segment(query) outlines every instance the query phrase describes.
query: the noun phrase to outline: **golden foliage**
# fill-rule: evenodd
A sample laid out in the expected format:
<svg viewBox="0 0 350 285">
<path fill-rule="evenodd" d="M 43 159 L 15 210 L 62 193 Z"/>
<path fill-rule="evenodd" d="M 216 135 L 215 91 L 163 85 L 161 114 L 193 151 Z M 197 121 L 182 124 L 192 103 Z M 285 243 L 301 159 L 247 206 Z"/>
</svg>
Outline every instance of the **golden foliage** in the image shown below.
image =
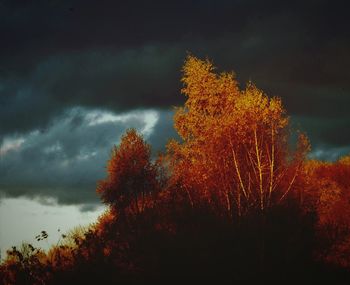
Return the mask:
<svg viewBox="0 0 350 285">
<path fill-rule="evenodd" d="M 181 184 L 181 188 L 186 192 L 191 203 L 205 203 L 219 209 L 226 209 L 228 215 L 240 215 L 247 212 L 251 208 L 258 207 L 262 210 L 274 203 L 280 203 L 293 190 L 295 181 L 308 148 L 308 141 L 304 135 L 300 136 L 298 148 L 295 153 L 288 152 L 288 118 L 279 98 L 270 98 L 252 83 L 248 83 L 247 87 L 243 90 L 239 90 L 233 73 L 227 73 L 215 74 L 213 64 L 207 60 L 203 61 L 189 55 L 183 69 L 183 79 L 184 87 L 182 91 L 187 98 L 184 108 L 178 108 L 174 118 L 175 127 L 182 139 L 182 143 L 172 141 L 168 146 L 173 181 L 174 185 Z"/>
</svg>

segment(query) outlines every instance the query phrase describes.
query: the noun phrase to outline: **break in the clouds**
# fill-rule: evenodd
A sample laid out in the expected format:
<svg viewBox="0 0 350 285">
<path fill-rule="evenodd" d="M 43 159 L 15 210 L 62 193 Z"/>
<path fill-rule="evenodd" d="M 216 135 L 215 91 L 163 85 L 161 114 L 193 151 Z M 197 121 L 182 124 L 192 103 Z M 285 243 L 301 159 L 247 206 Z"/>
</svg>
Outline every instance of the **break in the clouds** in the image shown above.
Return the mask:
<svg viewBox="0 0 350 285">
<path fill-rule="evenodd" d="M 167 122 L 162 118 L 168 116 L 166 112 L 159 112 L 152 110 L 135 111 L 119 114 L 97 109 L 73 108 L 65 112 L 53 120 L 47 128 L 26 133 L 5 137 L 0 148 L 1 157 L 0 192 L 9 197 L 23 196 L 38 197 L 49 197 L 56 198 L 61 203 L 94 203 L 97 199 L 95 192 L 96 181 L 105 177 L 105 167 L 113 145 L 118 143 L 122 134 L 128 128 L 132 127 L 138 130 L 147 140 L 152 142 L 155 126 L 162 125 Z M 165 143 L 164 139 L 157 137 L 157 141 Z"/>
<path fill-rule="evenodd" d="M 220 70 L 235 70 L 242 89 L 250 79 L 271 96 L 280 96 L 297 127 L 308 132 L 313 148 L 311 156 L 333 161 L 350 148 L 350 114 L 348 110 L 350 103 L 350 32 L 346 1 L 266 1 L 250 0 L 216 1 L 80 1 L 22 1 L 0 0 L 0 142 L 1 148 L 0 191 L 10 196 L 44 196 L 55 197 L 61 202 L 70 203 L 94 201 L 96 181 L 104 176 L 104 168 L 112 145 L 117 143 L 125 128 L 134 127 L 142 132 L 155 149 L 163 149 L 168 138 L 175 135 L 172 125 L 172 106 L 182 104 L 185 98 L 180 94 L 181 67 L 188 51 L 201 58 L 209 57 Z"/>
</svg>

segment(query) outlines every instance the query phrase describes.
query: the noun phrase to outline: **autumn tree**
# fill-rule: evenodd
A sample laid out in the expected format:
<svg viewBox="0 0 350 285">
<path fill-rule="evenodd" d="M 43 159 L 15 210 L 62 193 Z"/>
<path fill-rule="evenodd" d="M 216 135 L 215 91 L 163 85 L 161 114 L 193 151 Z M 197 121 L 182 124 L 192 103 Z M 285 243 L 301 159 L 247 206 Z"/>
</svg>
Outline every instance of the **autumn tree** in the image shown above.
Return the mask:
<svg viewBox="0 0 350 285">
<path fill-rule="evenodd" d="M 113 148 L 110 160 L 107 165 L 107 178 L 99 182 L 97 189 L 104 203 L 110 206 L 119 213 L 125 212 L 126 209 L 134 214 L 138 214 L 144 210 L 147 201 L 147 197 L 158 188 L 156 167 L 151 161 L 151 148 L 135 130 L 131 129 L 122 137 L 120 145 Z"/>
<path fill-rule="evenodd" d="M 317 255 L 323 260 L 334 265 L 343 267 L 350 268 L 350 260 L 349 256 L 350 250 L 350 156 L 348 155 L 335 162 L 325 162 L 314 160 L 307 162 L 305 166 L 305 172 L 307 180 L 305 197 L 311 202 L 307 203 L 314 207 L 317 214 L 317 234 L 320 245 Z"/>
<path fill-rule="evenodd" d="M 248 83 L 244 90 L 240 90 L 234 74 L 225 72 L 217 74 L 213 65 L 209 60 L 202 61 L 192 56 L 188 56 L 184 64 L 182 81 L 184 85 L 182 92 L 187 98 L 184 107 L 178 108 L 174 117 L 175 127 L 182 139 L 182 142 L 172 141 L 168 146 L 172 176 L 172 183 L 180 186 L 191 205 L 198 204 L 205 204 L 222 212 L 223 208 L 228 216 L 243 215 L 253 208 L 258 208 L 262 211 L 274 204 L 281 203 L 296 187 L 296 180 L 306 153 L 308 149 L 308 141 L 304 135 L 300 135 L 296 151 L 291 151 L 289 147 L 289 135 L 288 118 L 279 98 L 270 98 L 252 83 Z"/>
</svg>

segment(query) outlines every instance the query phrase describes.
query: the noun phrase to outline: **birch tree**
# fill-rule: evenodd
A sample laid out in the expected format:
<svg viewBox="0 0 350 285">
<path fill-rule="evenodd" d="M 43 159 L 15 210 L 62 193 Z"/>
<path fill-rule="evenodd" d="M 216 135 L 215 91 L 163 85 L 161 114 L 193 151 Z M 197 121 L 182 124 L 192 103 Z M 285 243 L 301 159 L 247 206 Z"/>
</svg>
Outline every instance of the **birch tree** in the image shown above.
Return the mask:
<svg viewBox="0 0 350 285">
<path fill-rule="evenodd" d="M 186 97 L 185 105 L 177 109 L 174 118 L 175 127 L 182 139 L 181 142 L 171 141 L 168 146 L 173 183 L 180 184 L 180 188 L 188 198 L 191 204 L 205 204 L 230 216 L 246 214 L 250 209 L 257 208 L 263 211 L 274 204 L 281 203 L 296 189 L 295 183 L 302 163 L 308 148 L 308 141 L 304 135 L 300 135 L 296 151 L 291 151 L 289 145 L 289 120 L 284 109 L 280 98 L 270 98 L 250 81 L 245 89 L 240 90 L 234 73 L 216 73 L 213 64 L 208 60 L 204 61 L 189 55 L 184 64 L 182 81 L 184 86 L 182 92 Z"/>
</svg>

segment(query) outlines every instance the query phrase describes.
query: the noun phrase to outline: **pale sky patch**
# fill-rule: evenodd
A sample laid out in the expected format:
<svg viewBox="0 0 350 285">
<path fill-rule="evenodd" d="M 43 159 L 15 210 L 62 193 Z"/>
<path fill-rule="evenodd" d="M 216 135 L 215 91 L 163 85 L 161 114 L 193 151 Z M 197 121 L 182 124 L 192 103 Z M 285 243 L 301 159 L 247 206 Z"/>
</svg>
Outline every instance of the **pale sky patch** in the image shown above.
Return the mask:
<svg viewBox="0 0 350 285">
<path fill-rule="evenodd" d="M 23 137 L 15 138 L 6 137 L 0 147 L 0 156 L 2 155 L 6 155 L 7 152 L 19 150 L 21 146 L 25 141 L 25 139 Z"/>
<path fill-rule="evenodd" d="M 41 199 L 13 198 L 3 198 L 0 204 L 0 242 L 1 258 L 5 257 L 6 250 L 14 246 L 19 247 L 22 242 L 27 242 L 32 244 L 33 246 L 42 248 L 46 250 L 52 245 L 57 244 L 61 235 L 77 226 L 86 226 L 96 221 L 99 215 L 103 213 L 105 209 L 104 205 L 98 204 L 95 208 L 87 204 L 73 205 L 59 205 L 52 199 L 47 200 L 49 203 L 43 204 Z M 35 236 L 44 230 L 48 233 L 48 239 L 39 242 L 35 240 Z M 81 211 L 81 209 L 86 209 L 89 211 Z"/>
</svg>

